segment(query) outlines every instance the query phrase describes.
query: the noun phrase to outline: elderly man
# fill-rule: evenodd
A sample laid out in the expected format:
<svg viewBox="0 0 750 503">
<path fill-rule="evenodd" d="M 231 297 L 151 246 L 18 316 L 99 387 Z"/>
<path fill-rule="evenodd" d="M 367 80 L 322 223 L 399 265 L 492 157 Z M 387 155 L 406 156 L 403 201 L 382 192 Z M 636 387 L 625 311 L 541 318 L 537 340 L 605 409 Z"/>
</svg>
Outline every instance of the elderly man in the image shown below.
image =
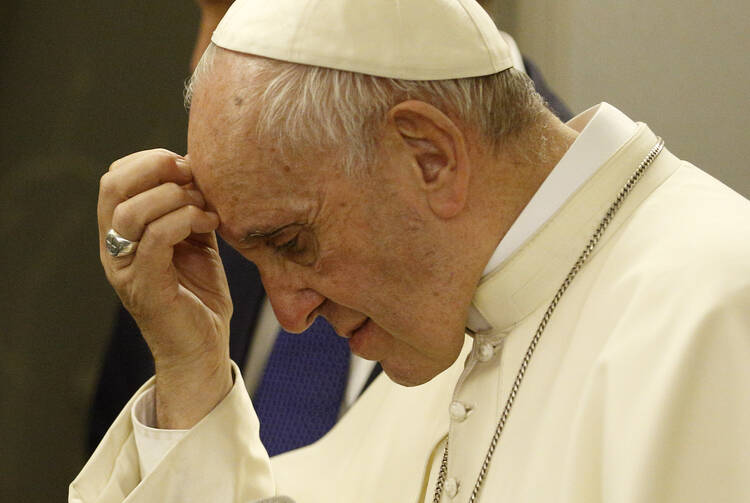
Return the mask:
<svg viewBox="0 0 750 503">
<path fill-rule="evenodd" d="M 260 432 L 264 446 L 271 456 L 311 443 L 323 436 L 348 409 L 381 371 L 377 363 L 351 355 L 346 340 L 338 337 L 328 323 L 321 317 L 300 338 L 281 330 L 263 290 L 257 268 L 222 241 L 218 240 L 220 256 L 225 269 L 234 310 L 230 326 L 229 349 L 230 358 L 238 364 L 262 426 Z M 92 405 L 89 426 L 89 449 L 92 453 L 112 423 L 129 399 L 154 372 L 153 361 L 136 323 L 120 304 L 111 340 L 103 359 L 100 379 Z M 212 33 L 231 4 L 232 0 L 199 0 L 202 16 L 191 64 L 193 70 L 209 43 Z M 565 105 L 550 89 L 538 69 L 516 49 L 515 43 L 509 35 L 502 34 L 512 49 L 516 68 L 524 69 L 533 81 L 536 90 L 559 117 L 566 121 L 573 117 Z M 295 373 L 295 379 L 286 379 L 290 372 Z"/>
<path fill-rule="evenodd" d="M 115 162 L 102 180 L 98 212 L 106 275 L 141 328 L 155 359 L 156 377 L 132 398 L 70 489 L 70 501 L 255 501 L 285 493 L 299 501 L 626 501 L 630 502 L 739 501 L 750 499 L 748 420 L 750 291 L 750 203 L 666 149 L 661 138 L 604 103 L 563 124 L 547 110 L 525 76 L 513 68 L 510 51 L 482 9 L 471 0 L 348 1 L 308 2 L 244 0 L 235 4 L 219 26 L 193 78 L 188 157 L 164 151 L 139 152 Z M 309 447 L 267 460 L 252 406 L 228 356 L 227 333 L 232 308 L 216 247 L 215 231 L 258 267 L 277 317 L 286 330 L 300 332 L 322 315 L 359 355 L 379 362 L 394 385 L 381 376 L 326 438 Z"/>
</svg>

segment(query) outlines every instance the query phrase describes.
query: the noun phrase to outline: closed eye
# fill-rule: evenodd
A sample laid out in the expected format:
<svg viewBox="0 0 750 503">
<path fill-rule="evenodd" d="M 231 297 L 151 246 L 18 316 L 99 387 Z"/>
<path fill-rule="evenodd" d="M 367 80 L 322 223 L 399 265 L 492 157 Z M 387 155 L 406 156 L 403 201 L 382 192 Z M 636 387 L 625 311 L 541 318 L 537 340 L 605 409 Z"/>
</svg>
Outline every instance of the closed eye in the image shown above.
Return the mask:
<svg viewBox="0 0 750 503">
<path fill-rule="evenodd" d="M 279 245 L 274 245 L 275 250 L 280 253 L 291 252 L 299 252 L 298 246 L 299 244 L 299 233 L 295 237 Z"/>
<path fill-rule="evenodd" d="M 303 266 L 308 266 L 314 264 L 317 259 L 317 249 L 315 237 L 310 230 L 300 226 L 298 227 L 287 228 L 286 232 L 281 233 L 268 239 L 267 243 L 273 250 L 277 254 L 285 259 Z"/>
</svg>

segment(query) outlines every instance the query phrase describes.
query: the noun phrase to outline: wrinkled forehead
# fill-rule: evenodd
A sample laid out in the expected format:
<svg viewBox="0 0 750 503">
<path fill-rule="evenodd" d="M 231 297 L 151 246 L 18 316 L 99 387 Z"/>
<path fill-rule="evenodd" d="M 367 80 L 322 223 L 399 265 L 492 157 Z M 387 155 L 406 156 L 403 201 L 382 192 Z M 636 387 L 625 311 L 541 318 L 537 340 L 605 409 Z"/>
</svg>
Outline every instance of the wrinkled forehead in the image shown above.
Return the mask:
<svg viewBox="0 0 750 503">
<path fill-rule="evenodd" d="M 195 183 L 206 199 L 208 208 L 218 213 L 221 222 L 220 233 L 231 242 L 238 243 L 249 229 L 273 228 L 293 221 L 304 220 L 314 209 L 320 200 L 325 185 L 322 181 L 319 160 L 311 158 L 292 163 L 283 159 L 255 136 L 254 122 L 256 112 L 242 98 L 241 89 L 231 86 L 231 81 L 221 74 L 222 66 L 216 66 L 216 77 L 204 80 L 196 90 L 190 112 L 188 152 Z"/>
<path fill-rule="evenodd" d="M 230 179 L 240 170 L 245 171 L 273 162 L 269 158 L 271 152 L 254 137 L 257 113 L 247 95 L 246 90 L 252 77 L 237 64 L 240 57 L 228 51 L 218 49 L 210 67 L 197 79 L 191 102 L 188 132 L 188 151 L 195 176 L 202 189 L 207 190 L 216 183 Z"/>
<path fill-rule="evenodd" d="M 266 220 L 282 220 L 310 213 L 320 202 L 330 186 L 342 177 L 333 157 L 314 151 L 296 150 L 293 158 L 281 155 L 274 146 L 258 137 L 257 123 L 259 111 L 253 102 L 253 57 L 218 49 L 214 60 L 195 88 L 190 110 L 188 150 L 195 182 L 205 197 L 209 207 L 218 213 L 222 223 L 232 229 L 247 224 L 248 215 L 257 216 L 259 227 Z"/>
<path fill-rule="evenodd" d="M 252 107 L 252 100 L 246 99 L 247 91 L 253 80 L 253 74 L 240 66 L 240 56 L 222 49 L 217 49 L 210 64 L 199 67 L 192 81 L 191 88 L 192 93 L 188 134 L 188 151 L 197 150 L 196 155 L 202 154 L 203 149 L 211 145 L 205 144 L 209 140 L 218 144 L 235 142 L 240 137 L 245 137 L 250 133 L 258 112 Z"/>
</svg>

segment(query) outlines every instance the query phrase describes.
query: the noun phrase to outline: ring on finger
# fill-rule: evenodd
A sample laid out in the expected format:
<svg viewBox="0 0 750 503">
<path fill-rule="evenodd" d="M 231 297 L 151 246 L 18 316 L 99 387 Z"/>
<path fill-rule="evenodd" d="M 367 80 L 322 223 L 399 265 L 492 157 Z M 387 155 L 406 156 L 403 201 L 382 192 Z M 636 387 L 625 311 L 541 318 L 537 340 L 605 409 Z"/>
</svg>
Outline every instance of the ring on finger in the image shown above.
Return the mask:
<svg viewBox="0 0 750 503">
<path fill-rule="evenodd" d="M 138 241 L 132 241 L 125 238 L 118 234 L 114 229 L 110 228 L 106 233 L 105 242 L 105 246 L 109 254 L 114 257 L 124 257 L 135 253 L 138 245 Z"/>
</svg>

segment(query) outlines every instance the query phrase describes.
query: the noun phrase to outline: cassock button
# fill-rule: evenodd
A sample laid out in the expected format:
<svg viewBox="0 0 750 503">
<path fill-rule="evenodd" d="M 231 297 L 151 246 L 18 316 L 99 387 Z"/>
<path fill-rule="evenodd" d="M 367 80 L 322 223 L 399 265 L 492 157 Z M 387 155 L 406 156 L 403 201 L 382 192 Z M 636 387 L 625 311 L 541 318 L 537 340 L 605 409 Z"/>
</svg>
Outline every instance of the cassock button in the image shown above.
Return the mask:
<svg viewBox="0 0 750 503">
<path fill-rule="evenodd" d="M 450 498 L 454 498 L 457 494 L 459 489 L 459 482 L 454 478 L 448 478 L 445 482 L 445 489 L 446 493 Z"/>
<path fill-rule="evenodd" d="M 454 401 L 450 404 L 449 409 L 450 417 L 454 420 L 460 422 L 464 421 L 468 415 L 468 411 L 465 405 L 458 401 Z"/>
<path fill-rule="evenodd" d="M 482 362 L 486 362 L 490 360 L 494 355 L 494 348 L 491 344 L 487 343 L 483 343 L 478 346 L 477 351 L 477 359 Z"/>
</svg>

